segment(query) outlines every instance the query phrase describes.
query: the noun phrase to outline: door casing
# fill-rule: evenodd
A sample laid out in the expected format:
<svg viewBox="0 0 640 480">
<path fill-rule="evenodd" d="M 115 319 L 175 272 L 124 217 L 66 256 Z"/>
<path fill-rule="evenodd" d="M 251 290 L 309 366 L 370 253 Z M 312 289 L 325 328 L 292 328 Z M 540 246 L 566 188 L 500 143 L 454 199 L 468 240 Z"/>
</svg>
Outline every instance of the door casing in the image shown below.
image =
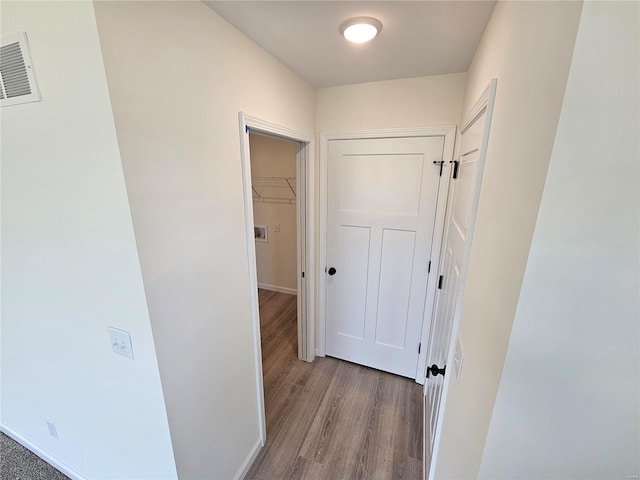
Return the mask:
<svg viewBox="0 0 640 480">
<path fill-rule="evenodd" d="M 297 265 L 298 357 L 302 360 L 310 362 L 315 358 L 315 262 L 315 232 L 314 211 L 315 187 L 313 154 L 314 148 L 313 135 L 297 131 L 249 116 L 240 111 L 239 116 L 239 126 L 246 236 L 251 314 L 253 332 L 259 427 L 260 438 L 263 446 L 266 440 L 266 421 L 263 380 L 260 325 L 254 232 L 253 201 L 249 141 L 249 131 L 296 142 L 296 181 L 299 200 L 296 202 L 297 230 Z"/>
<path fill-rule="evenodd" d="M 416 377 L 416 383 L 424 384 L 424 373 L 426 369 L 426 348 L 436 289 L 435 274 L 439 269 L 440 252 L 449 184 L 445 179 L 449 177 L 450 162 L 453 158 L 456 126 L 437 126 L 420 128 L 371 130 L 335 133 L 320 133 L 319 185 L 319 245 L 317 274 L 318 300 L 317 350 L 315 355 L 326 356 L 326 299 L 327 295 L 326 286 L 327 246 L 328 170 L 328 149 L 330 141 L 383 138 L 426 137 L 440 136 L 444 138 L 443 160 L 444 162 L 441 182 L 438 195 L 431 255 L 431 268 L 427 285 L 426 302 L 422 323 L 422 331 L 420 341 L 422 347 L 419 354 Z M 434 165 L 433 168 L 440 168 Z"/>
</svg>

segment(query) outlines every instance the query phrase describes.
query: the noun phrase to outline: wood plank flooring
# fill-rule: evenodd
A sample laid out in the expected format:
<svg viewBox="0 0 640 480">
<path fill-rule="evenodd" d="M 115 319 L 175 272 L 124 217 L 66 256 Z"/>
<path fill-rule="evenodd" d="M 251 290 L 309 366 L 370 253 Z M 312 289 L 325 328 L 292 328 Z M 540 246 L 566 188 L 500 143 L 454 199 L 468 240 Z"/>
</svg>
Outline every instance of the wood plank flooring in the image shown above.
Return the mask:
<svg viewBox="0 0 640 480">
<path fill-rule="evenodd" d="M 390 479 L 422 479 L 422 391 L 420 386 L 411 380 L 332 358 L 317 358 L 312 364 L 297 360 L 296 297 L 260 289 L 259 293 L 267 432 L 267 442 L 244 479 L 249 480 L 304 479 L 314 480 L 363 479 L 379 480 Z"/>
</svg>

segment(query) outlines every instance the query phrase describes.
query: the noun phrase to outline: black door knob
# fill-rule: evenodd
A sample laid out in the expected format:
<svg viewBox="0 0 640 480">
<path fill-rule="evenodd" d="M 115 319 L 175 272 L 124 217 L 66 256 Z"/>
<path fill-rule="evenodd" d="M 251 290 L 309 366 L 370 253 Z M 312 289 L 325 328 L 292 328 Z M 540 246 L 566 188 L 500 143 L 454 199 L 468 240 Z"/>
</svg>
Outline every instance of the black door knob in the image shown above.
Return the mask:
<svg viewBox="0 0 640 480">
<path fill-rule="evenodd" d="M 327 272 L 330 276 L 333 276 L 337 271 L 334 267 L 330 267 Z"/>
<path fill-rule="evenodd" d="M 446 369 L 446 364 L 443 368 L 439 368 L 435 363 L 431 367 L 427 367 L 427 379 L 430 375 L 435 376 L 439 374 L 443 376 L 444 378 Z"/>
</svg>

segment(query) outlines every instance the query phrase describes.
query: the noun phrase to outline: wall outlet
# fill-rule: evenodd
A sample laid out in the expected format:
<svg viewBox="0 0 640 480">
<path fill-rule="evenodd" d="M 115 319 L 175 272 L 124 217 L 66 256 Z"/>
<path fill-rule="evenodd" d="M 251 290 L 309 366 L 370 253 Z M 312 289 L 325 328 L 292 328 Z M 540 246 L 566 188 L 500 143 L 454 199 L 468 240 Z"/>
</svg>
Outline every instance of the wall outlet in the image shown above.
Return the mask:
<svg viewBox="0 0 640 480">
<path fill-rule="evenodd" d="M 274 231 L 277 232 L 275 233 L 280 232 L 280 224 L 275 224 L 274 227 Z"/>
<path fill-rule="evenodd" d="M 130 335 L 128 332 L 110 326 L 108 329 L 113 352 L 131 359 L 134 359 L 133 355 L 132 346 Z"/>
<path fill-rule="evenodd" d="M 458 336 L 456 343 L 453 360 L 456 379 L 458 383 L 461 373 L 464 357 L 460 340 Z"/>
<path fill-rule="evenodd" d="M 58 435 L 55 423 L 49 420 L 46 420 L 46 424 L 50 435 L 55 438 L 58 439 Z"/>
</svg>

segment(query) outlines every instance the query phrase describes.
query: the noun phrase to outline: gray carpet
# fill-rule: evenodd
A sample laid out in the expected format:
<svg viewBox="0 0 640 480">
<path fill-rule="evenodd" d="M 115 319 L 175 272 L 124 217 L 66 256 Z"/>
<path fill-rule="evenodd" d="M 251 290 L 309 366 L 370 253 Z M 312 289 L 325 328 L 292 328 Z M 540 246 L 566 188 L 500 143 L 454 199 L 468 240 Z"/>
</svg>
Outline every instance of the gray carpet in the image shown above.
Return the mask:
<svg viewBox="0 0 640 480">
<path fill-rule="evenodd" d="M 60 472 L 33 453 L 2 433 L 0 433 L 0 480 L 68 480 L 68 477 Z"/>
</svg>

